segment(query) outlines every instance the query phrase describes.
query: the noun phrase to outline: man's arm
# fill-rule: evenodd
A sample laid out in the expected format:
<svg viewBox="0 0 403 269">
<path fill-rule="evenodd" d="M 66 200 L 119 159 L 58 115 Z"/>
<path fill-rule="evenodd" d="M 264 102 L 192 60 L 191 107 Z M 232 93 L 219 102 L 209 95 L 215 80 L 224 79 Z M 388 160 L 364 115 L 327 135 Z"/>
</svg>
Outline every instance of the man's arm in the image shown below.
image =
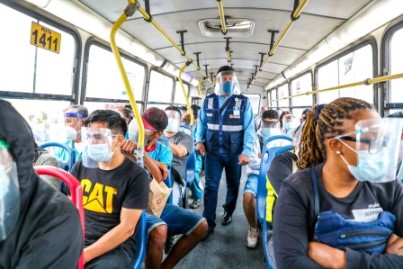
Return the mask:
<svg viewBox="0 0 403 269">
<path fill-rule="evenodd" d="M 253 151 L 254 145 L 254 139 L 256 131 L 255 130 L 253 118 L 253 111 L 249 100 L 247 100 L 244 113 L 243 116 L 243 127 L 244 133 L 243 148 L 242 155 L 246 155 L 246 156 L 250 157 Z"/>
<path fill-rule="evenodd" d="M 207 127 L 207 123 L 206 114 L 204 109 L 204 105 L 203 104 L 201 108 L 199 111 L 199 115 L 197 128 L 196 139 L 196 143 L 204 143 L 205 141 L 205 135 Z"/>
<path fill-rule="evenodd" d="M 175 157 L 180 158 L 185 156 L 189 154 L 189 153 L 186 147 L 180 144 L 176 144 L 169 142 L 169 146 L 172 152 Z"/>
<path fill-rule="evenodd" d="M 115 248 L 119 245 L 126 241 L 129 237 L 133 236 L 136 226 L 139 220 L 143 210 L 141 209 L 132 209 L 122 208 L 120 216 L 120 223 L 111 230 L 105 234 L 94 243 L 84 249 L 84 259 L 85 263 L 95 258 L 100 256 L 109 251 Z"/>
<path fill-rule="evenodd" d="M 191 150 L 192 150 L 193 146 L 193 140 L 191 136 L 184 133 L 180 133 L 177 137 L 178 137 L 178 140 L 173 143 L 169 142 L 169 145 L 172 152 L 175 157 L 180 158 L 188 155 Z"/>
<path fill-rule="evenodd" d="M 156 179 L 158 183 L 162 182 L 166 177 L 168 174 L 168 168 L 166 164 L 159 162 L 151 158 L 146 154 L 145 155 L 144 160 L 144 164 L 154 179 Z"/>
</svg>

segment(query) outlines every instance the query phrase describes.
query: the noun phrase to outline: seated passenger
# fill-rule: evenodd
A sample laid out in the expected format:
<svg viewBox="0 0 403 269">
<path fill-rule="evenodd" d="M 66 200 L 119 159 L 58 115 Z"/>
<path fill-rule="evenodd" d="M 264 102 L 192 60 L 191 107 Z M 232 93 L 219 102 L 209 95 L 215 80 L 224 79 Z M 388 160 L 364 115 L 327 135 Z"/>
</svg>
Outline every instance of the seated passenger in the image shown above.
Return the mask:
<svg viewBox="0 0 403 269">
<path fill-rule="evenodd" d="M 87 108 L 81 105 L 73 105 L 68 107 L 64 110 L 65 126 L 72 128 L 72 132 L 69 132 L 67 139 L 68 139 L 65 144 L 71 148 L 75 152 L 75 156 L 76 160 L 74 161 L 81 159 L 82 152 L 83 148 L 82 147 L 81 128 L 83 124 L 84 119 L 88 116 L 88 112 Z M 67 152 L 63 148 L 56 153 L 56 157 L 64 161 L 68 160 Z"/>
<path fill-rule="evenodd" d="M 35 155 L 33 165 L 36 166 L 50 166 L 59 167 L 59 161 L 52 155 L 48 153 L 45 149 L 39 148 L 35 141 L 34 140 Z M 61 190 L 62 182 L 60 179 L 49 176 L 42 175 L 41 178 L 42 179 L 58 190 Z"/>
<path fill-rule="evenodd" d="M 147 213 L 147 228 L 148 234 L 147 255 L 145 261 L 146 268 L 152 269 L 165 268 L 172 268 L 196 246 L 203 238 L 207 232 L 207 221 L 202 217 L 188 210 L 167 203 L 164 208 L 159 218 L 151 214 Z M 172 158 L 172 154 L 169 148 L 162 144 L 157 142 L 163 131 L 168 126 L 168 118 L 164 111 L 154 107 L 151 107 L 142 114 L 142 118 L 146 134 L 144 164 L 154 179 L 160 182 L 168 176 L 168 169 L 171 164 Z M 168 235 L 183 235 L 175 244 L 163 262 L 162 262 L 164 246 Z M 137 146 L 135 142 L 127 140 L 121 148 L 127 153 L 132 153 Z M 133 135 L 129 133 L 129 137 L 136 142 L 138 133 Z"/>
<path fill-rule="evenodd" d="M 189 113 L 187 113 L 183 115 L 180 120 L 180 124 L 179 131 L 184 133 L 190 136 L 192 135 L 191 126 L 191 117 Z"/>
<path fill-rule="evenodd" d="M 352 98 L 339 98 L 323 107 L 319 112 L 309 114 L 301 138 L 298 166 L 302 170 L 290 176 L 284 181 L 275 207 L 273 227 L 274 250 L 277 268 L 403 268 L 403 194 L 403 186 L 395 180 L 395 168 L 397 160 L 396 144 L 399 140 L 401 123 L 390 124 L 380 118 L 372 106 L 364 101 Z M 328 237 L 323 236 L 325 231 L 330 228 L 326 233 Z M 363 234 L 363 229 L 369 233 Z"/>
<path fill-rule="evenodd" d="M 173 193 L 174 194 L 174 204 L 178 204 L 175 198 L 177 197 L 181 198 L 186 190 L 186 185 L 184 181 L 186 165 L 188 158 L 189 154 L 193 149 L 193 140 L 191 136 L 183 132 L 179 131 L 179 126 L 180 112 L 178 108 L 173 106 L 170 106 L 165 109 L 168 119 L 168 124 L 163 133 L 164 137 L 168 140 L 170 148 L 173 154 L 171 173 L 174 185 Z M 178 190 L 179 194 L 175 195 Z"/>
<path fill-rule="evenodd" d="M 281 135 L 281 131 L 278 127 L 278 113 L 274 110 L 267 110 L 263 112 L 262 117 L 261 128 L 257 132 L 255 136 L 255 142 L 254 151 L 251 155 L 249 164 L 245 167 L 247 176 L 247 180 L 245 184 L 243 196 L 243 207 L 249 226 L 247 238 L 245 246 L 249 248 L 255 248 L 257 245 L 259 232 L 256 214 L 256 198 L 259 172 L 261 160 L 261 151 L 265 140 L 276 135 Z M 273 140 L 268 145 L 268 147 L 279 147 L 285 145 L 289 145 L 291 142 L 284 140 Z"/>
<path fill-rule="evenodd" d="M 136 249 L 136 245 L 133 235 L 143 210 L 147 209 L 149 193 L 149 185 L 148 176 L 144 170 L 125 156 L 121 151 L 121 146 L 124 141 L 124 136 L 127 131 L 127 125 L 117 112 L 109 110 L 94 110 L 85 121 L 86 127 L 82 128 L 83 141 L 85 148 L 82 159 L 76 163 L 71 172 L 80 181 L 83 188 L 83 205 L 85 212 L 85 220 L 86 224 L 84 256 L 86 268 L 132 268 Z"/>
<path fill-rule="evenodd" d="M 82 231 L 78 212 L 72 203 L 62 194 L 40 179 L 33 169 L 34 150 L 33 135 L 27 123 L 23 118 L 8 102 L 0 100 L 0 230 L 0 268 L 64 268 L 68 269 L 77 268 L 80 254 L 82 250 Z"/>
</svg>

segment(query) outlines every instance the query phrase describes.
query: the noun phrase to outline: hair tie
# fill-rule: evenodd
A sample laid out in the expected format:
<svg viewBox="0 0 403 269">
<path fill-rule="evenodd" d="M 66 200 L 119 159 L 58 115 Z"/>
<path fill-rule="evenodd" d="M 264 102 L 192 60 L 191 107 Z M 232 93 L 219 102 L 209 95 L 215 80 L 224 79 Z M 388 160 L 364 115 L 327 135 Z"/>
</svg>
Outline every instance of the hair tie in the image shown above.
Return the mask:
<svg viewBox="0 0 403 269">
<path fill-rule="evenodd" d="M 319 116 L 321 111 L 325 105 L 326 104 L 321 104 L 319 105 L 318 105 L 315 111 L 315 120 L 318 120 Z"/>
</svg>

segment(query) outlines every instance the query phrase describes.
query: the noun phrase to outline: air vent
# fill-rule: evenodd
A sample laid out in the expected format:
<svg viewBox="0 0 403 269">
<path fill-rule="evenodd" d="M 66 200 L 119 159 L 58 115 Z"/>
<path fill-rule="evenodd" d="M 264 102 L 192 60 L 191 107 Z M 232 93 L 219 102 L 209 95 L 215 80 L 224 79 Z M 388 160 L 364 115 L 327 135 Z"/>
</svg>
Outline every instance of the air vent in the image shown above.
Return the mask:
<svg viewBox="0 0 403 269">
<path fill-rule="evenodd" d="M 247 19 L 235 18 L 226 18 L 227 35 L 225 36 L 232 37 L 248 37 L 252 36 L 255 26 L 255 22 L 251 20 Z M 198 22 L 199 27 L 203 36 L 210 37 L 223 37 L 222 31 L 222 27 L 221 22 L 219 18 L 215 19 L 205 19 Z"/>
</svg>

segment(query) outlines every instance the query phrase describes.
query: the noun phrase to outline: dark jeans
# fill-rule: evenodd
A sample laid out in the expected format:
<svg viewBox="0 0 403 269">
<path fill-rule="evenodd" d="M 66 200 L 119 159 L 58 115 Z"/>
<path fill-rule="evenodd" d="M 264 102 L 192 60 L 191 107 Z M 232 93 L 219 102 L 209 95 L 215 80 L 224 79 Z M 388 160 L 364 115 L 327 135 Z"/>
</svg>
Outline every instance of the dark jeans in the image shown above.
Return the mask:
<svg viewBox="0 0 403 269">
<path fill-rule="evenodd" d="M 85 269 L 130 269 L 133 267 L 134 259 L 134 254 L 129 251 L 122 245 L 121 245 L 116 248 L 92 260 L 85 265 Z"/>
<path fill-rule="evenodd" d="M 225 211 L 231 214 L 234 212 L 236 205 L 239 190 L 241 171 L 241 166 L 238 164 L 239 160 L 239 155 L 217 155 L 210 153 L 206 153 L 205 161 L 206 165 L 205 174 L 204 206 L 203 215 L 207 220 L 210 227 L 215 227 L 216 211 L 218 194 L 218 190 L 223 169 L 225 168 L 227 187 L 226 201 L 223 206 Z"/>
</svg>

